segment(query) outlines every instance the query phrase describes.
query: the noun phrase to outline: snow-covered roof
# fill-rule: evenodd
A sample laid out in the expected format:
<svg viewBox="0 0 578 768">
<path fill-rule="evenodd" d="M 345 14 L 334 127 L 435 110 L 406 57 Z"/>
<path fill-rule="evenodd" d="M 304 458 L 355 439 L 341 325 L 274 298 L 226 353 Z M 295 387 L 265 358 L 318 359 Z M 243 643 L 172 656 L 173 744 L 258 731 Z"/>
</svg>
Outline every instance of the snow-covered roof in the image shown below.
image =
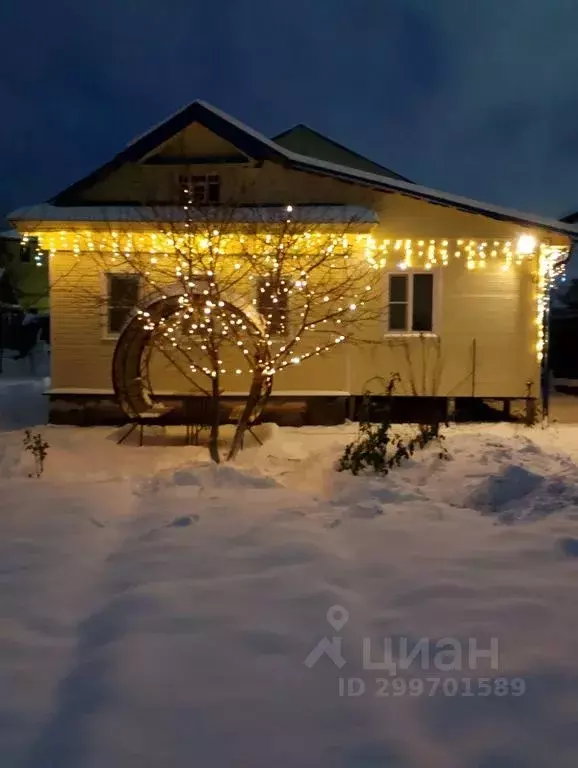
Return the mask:
<svg viewBox="0 0 578 768">
<path fill-rule="evenodd" d="M 354 168 L 405 181 L 411 180 L 344 145 L 337 141 L 302 123 L 299 123 L 272 138 L 276 143 L 292 152 Z"/>
<path fill-rule="evenodd" d="M 304 165 L 303 170 L 317 170 L 332 176 L 360 183 L 373 187 L 386 189 L 430 202 L 456 208 L 467 212 L 476 213 L 490 217 L 542 228 L 578 237 L 578 226 L 566 224 L 558 220 L 478 201 L 465 197 L 443 192 L 413 183 L 374 174 L 299 155 L 292 153 L 294 161 Z"/>
<path fill-rule="evenodd" d="M 226 140 L 246 155 L 260 161 L 266 160 L 305 172 L 327 176 L 378 190 L 391 191 L 428 202 L 446 206 L 500 220 L 514 222 L 523 226 L 537 227 L 578 238 L 578 226 L 543 217 L 450 194 L 402 180 L 320 160 L 296 153 L 283 147 L 219 109 L 203 101 L 195 101 L 131 143 L 110 161 L 56 196 L 51 202 L 58 206 L 77 205 L 81 200 L 80 193 L 109 175 L 127 163 L 137 163 L 193 122 L 198 122 Z M 9 215 L 10 219 L 23 219 L 22 210 Z"/>
<path fill-rule="evenodd" d="M 371 210 L 360 206 L 346 205 L 327 205 L 297 206 L 289 213 L 286 206 L 220 207 L 192 208 L 185 212 L 181 206 L 78 206 L 62 207 L 47 203 L 14 211 L 9 217 L 14 221 L 39 222 L 61 222 L 65 221 L 84 222 L 190 222 L 207 222 L 207 224 L 228 222 L 249 223 L 280 223 L 288 219 L 300 223 L 323 224 L 337 223 L 346 224 L 374 224 L 378 222 L 377 214 Z"/>
<path fill-rule="evenodd" d="M 21 240 L 21 235 L 17 230 L 12 228 L 12 229 L 7 230 L 0 232 L 0 239 L 9 240 Z"/>
</svg>

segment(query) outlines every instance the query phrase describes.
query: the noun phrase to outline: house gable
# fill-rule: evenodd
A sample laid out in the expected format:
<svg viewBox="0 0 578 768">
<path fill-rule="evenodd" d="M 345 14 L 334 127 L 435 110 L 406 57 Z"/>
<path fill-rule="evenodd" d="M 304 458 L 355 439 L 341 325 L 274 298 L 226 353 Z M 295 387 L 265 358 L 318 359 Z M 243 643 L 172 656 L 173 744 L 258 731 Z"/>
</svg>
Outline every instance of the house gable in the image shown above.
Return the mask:
<svg viewBox="0 0 578 768">
<path fill-rule="evenodd" d="M 252 161 L 251 157 L 238 149 L 235 145 L 207 128 L 199 122 L 195 122 L 186 127 L 163 145 L 151 151 L 142 161 L 148 164 L 173 164 L 178 165 L 189 164 L 247 163 Z"/>
<path fill-rule="evenodd" d="M 265 161 L 282 162 L 286 159 L 283 150 L 273 142 L 217 109 L 201 101 L 195 101 L 162 123 L 136 139 L 110 161 L 56 195 L 50 202 L 58 206 L 82 205 L 92 198 L 91 191 L 95 188 L 100 188 L 96 198 L 102 198 L 101 190 L 104 181 L 118 173 L 123 174 L 128 167 L 140 164 L 172 164 L 205 163 L 210 166 L 216 162 L 243 162 L 252 161 L 261 163 Z"/>
<path fill-rule="evenodd" d="M 272 139 L 279 145 L 293 152 L 309 157 L 372 173 L 378 174 L 405 181 L 410 181 L 404 177 L 303 124 L 297 124 L 292 128 L 277 135 Z"/>
</svg>

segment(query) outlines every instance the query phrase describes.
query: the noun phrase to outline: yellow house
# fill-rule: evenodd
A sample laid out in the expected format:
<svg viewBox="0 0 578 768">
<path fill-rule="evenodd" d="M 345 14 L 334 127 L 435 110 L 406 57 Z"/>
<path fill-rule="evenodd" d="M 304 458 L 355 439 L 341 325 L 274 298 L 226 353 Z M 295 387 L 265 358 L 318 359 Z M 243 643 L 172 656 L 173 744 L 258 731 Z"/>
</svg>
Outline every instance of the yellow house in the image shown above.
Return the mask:
<svg viewBox="0 0 578 768">
<path fill-rule="evenodd" d="M 90 423 L 119 419 L 114 403 L 113 358 L 133 304 L 143 306 L 138 277 L 117 269 L 120 240 L 155 254 L 157 250 L 151 211 L 175 210 L 185 183 L 196 208 L 216 212 L 225 201 L 237 205 L 241 219 L 257 210 L 265 223 L 280 211 L 292 210 L 308 222 L 312 233 L 347 226 L 379 268 L 382 291 L 381 315 L 373 320 L 370 344 L 342 344 L 297 366 L 289 366 L 275 377 L 273 399 L 303 402 L 311 423 L 354 416 L 364 391 L 378 392 L 393 372 L 401 379 L 394 392 L 406 418 L 421 418 L 421 406 L 433 403 L 442 412 L 473 400 L 539 401 L 547 358 L 548 287 L 552 278 L 565 263 L 578 228 L 567 224 L 482 203 L 421 187 L 301 126 L 271 140 L 204 102 L 194 102 L 133 142 L 109 162 L 44 204 L 14 212 L 9 218 L 24 238 L 36 237 L 49 258 L 52 349 L 51 420 Z M 187 386 L 173 370 L 160 366 L 155 394 L 187 392 Z M 231 380 L 223 377 L 224 392 L 232 397 L 242 391 L 246 380 Z M 100 303 L 86 300 L 89 294 L 103 299 Z M 142 366 L 141 356 L 132 366 Z"/>
</svg>

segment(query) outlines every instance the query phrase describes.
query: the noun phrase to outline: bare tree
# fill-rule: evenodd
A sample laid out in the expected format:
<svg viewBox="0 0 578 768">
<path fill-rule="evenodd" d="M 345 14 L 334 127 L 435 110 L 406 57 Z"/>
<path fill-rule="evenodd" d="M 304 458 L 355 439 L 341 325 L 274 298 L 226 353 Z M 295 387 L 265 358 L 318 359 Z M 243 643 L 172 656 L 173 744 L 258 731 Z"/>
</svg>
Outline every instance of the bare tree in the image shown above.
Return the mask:
<svg viewBox="0 0 578 768">
<path fill-rule="evenodd" d="M 188 196 L 180 206 L 146 206 L 134 209 L 127 224 L 100 224 L 88 233 L 79 233 L 73 247 L 99 271 L 137 274 L 143 287 L 138 314 L 152 345 L 187 382 L 192 389 L 210 401 L 210 455 L 215 462 L 220 460 L 218 445 L 222 395 L 233 378 L 243 384 L 243 404 L 227 459 L 233 459 L 242 446 L 244 435 L 270 396 L 274 381 L 290 367 L 301 364 L 342 344 L 370 340 L 369 322 L 381 312 L 381 275 L 368 230 L 371 223 L 354 208 L 336 218 L 334 208 L 246 207 L 237 205 L 199 206 Z M 147 308 L 152 297 L 173 299 L 170 313 L 151 313 Z M 82 281 L 76 282 L 75 292 L 82 291 Z M 83 299 L 103 301 L 94 294 Z"/>
</svg>

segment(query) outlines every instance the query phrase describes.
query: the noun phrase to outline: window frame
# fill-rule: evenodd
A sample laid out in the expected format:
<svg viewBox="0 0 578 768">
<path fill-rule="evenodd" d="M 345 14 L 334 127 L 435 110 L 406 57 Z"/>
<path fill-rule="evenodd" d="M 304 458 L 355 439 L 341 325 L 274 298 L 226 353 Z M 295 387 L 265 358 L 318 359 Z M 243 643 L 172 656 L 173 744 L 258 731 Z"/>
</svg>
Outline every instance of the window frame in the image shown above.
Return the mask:
<svg viewBox="0 0 578 768">
<path fill-rule="evenodd" d="M 189 204 L 193 206 L 204 206 L 219 205 L 221 201 L 221 176 L 217 173 L 212 172 L 210 173 L 195 173 L 179 174 L 178 179 L 180 201 L 184 204 Z M 195 200 L 192 191 L 197 185 L 203 188 L 204 193 L 202 200 Z M 215 187 L 217 191 L 216 199 L 211 199 L 211 189 L 214 193 Z M 185 192 L 187 187 L 191 188 L 191 192 Z"/>
<path fill-rule="evenodd" d="M 143 295 L 143 287 L 141 275 L 138 272 L 109 269 L 102 272 L 102 288 L 101 292 L 102 296 L 101 324 L 102 340 L 116 340 L 119 338 L 121 331 L 114 331 L 110 330 L 110 292 L 109 288 L 110 284 L 109 277 L 134 278 L 137 280 L 137 300 L 135 304 L 135 309 L 138 305 Z"/>
<path fill-rule="evenodd" d="M 384 312 L 385 335 L 393 337 L 417 337 L 422 336 L 437 337 L 439 333 L 439 314 L 441 306 L 441 277 L 438 269 L 407 268 L 387 271 L 385 275 L 385 290 L 386 302 Z M 414 275 L 430 275 L 432 279 L 432 329 L 428 331 L 413 330 L 411 327 L 413 319 Z M 391 276 L 402 276 L 407 278 L 407 305 L 406 330 L 400 330 L 390 329 L 389 325 L 390 319 L 389 315 L 390 299 L 390 280 Z M 399 305 L 403 302 L 393 302 Z"/>
</svg>

